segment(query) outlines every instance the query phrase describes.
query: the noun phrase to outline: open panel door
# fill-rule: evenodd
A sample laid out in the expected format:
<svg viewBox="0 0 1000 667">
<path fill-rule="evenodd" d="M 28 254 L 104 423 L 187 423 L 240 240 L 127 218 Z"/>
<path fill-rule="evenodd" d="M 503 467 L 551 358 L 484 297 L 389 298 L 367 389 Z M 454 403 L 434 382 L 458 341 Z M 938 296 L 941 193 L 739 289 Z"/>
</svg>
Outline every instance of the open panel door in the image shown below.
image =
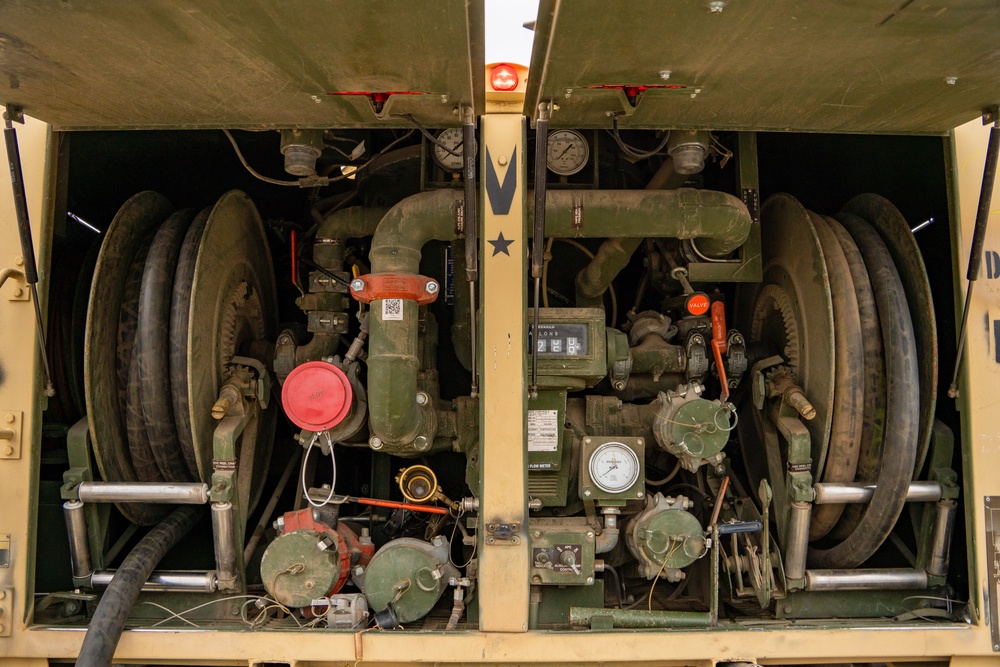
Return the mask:
<svg viewBox="0 0 1000 667">
<path fill-rule="evenodd" d="M 481 113 L 483 98 L 483 4 L 476 0 L 442 0 L 431 13 L 424 4 L 404 0 L 311 2 L 304 0 L 276 3 L 259 0 L 234 3 L 223 0 L 166 0 L 134 3 L 104 2 L 73 3 L 50 1 L 4 3 L 0 10 L 0 101 L 22 107 L 27 114 L 53 124 L 57 129 L 170 128 L 228 128 L 410 126 L 397 116 L 408 114 L 433 128 L 459 124 L 455 106 L 470 105 Z"/>
<path fill-rule="evenodd" d="M 969 2 L 877 0 L 802 3 L 791 0 L 710 2 L 706 0 L 610 2 L 598 0 L 541 0 L 525 104 L 526 115 L 536 118 L 538 102 L 550 100 L 558 104 L 550 123 L 567 127 L 611 127 L 611 116 L 617 113 L 621 127 L 644 128 L 662 127 L 869 133 L 940 133 L 966 122 L 1000 99 L 1000 7 L 994 1 L 974 0 Z"/>
</svg>

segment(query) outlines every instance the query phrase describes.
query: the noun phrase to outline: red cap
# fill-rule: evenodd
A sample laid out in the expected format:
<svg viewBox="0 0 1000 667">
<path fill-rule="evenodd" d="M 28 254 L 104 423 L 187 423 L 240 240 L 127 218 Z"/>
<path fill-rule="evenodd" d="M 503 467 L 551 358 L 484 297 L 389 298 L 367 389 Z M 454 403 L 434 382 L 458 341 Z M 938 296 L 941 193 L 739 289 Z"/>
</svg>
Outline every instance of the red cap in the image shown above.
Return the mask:
<svg viewBox="0 0 1000 667">
<path fill-rule="evenodd" d="M 353 396 L 351 385 L 345 373 L 332 364 L 322 361 L 310 361 L 296 367 L 287 377 L 282 387 L 281 396 L 283 408 L 289 419 L 302 429 L 316 432 L 329 429 L 340 423 L 347 415 L 351 407 Z"/>
</svg>

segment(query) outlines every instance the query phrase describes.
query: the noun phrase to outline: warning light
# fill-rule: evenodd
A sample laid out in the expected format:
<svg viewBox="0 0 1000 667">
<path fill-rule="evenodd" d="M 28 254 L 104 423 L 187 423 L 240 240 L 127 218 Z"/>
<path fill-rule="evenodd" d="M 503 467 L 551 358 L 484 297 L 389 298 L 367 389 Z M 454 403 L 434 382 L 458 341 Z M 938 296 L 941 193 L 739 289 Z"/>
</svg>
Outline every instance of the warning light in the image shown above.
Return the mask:
<svg viewBox="0 0 1000 667">
<path fill-rule="evenodd" d="M 699 316 L 708 312 L 710 305 L 709 297 L 705 294 L 701 293 L 696 293 L 689 296 L 685 304 L 688 312 L 692 315 Z"/>
<path fill-rule="evenodd" d="M 517 72 L 513 66 L 506 64 L 500 64 L 493 69 L 490 78 L 492 88 L 496 91 L 506 92 L 515 90 L 518 86 L 519 80 Z"/>
</svg>

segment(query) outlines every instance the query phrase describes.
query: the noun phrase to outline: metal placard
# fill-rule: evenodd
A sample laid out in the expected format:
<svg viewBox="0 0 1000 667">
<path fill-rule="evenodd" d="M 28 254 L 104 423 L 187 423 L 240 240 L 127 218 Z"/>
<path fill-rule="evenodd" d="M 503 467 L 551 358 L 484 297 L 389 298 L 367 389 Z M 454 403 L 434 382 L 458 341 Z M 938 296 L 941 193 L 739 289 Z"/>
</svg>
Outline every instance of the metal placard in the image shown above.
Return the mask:
<svg viewBox="0 0 1000 667">
<path fill-rule="evenodd" d="M 1000 541 L 1000 501 L 1000 497 L 986 496 L 984 500 L 985 510 L 985 522 L 987 555 L 986 564 L 989 574 L 989 582 L 987 592 L 989 611 L 989 624 L 991 636 L 991 644 L 994 652 L 1000 652 L 1000 614 L 998 614 L 998 597 L 1000 597 Z"/>
</svg>

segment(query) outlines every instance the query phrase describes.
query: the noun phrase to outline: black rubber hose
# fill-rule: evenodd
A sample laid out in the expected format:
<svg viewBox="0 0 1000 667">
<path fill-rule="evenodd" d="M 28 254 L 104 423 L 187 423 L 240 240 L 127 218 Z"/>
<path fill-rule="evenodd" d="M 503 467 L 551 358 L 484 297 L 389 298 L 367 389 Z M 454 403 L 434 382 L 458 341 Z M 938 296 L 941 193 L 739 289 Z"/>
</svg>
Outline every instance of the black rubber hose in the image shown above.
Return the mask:
<svg viewBox="0 0 1000 667">
<path fill-rule="evenodd" d="M 190 413 L 188 382 L 188 344 L 190 312 L 190 300 L 198 252 L 211 208 L 206 208 L 198 214 L 188 230 L 182 244 L 175 273 L 171 298 L 169 322 L 169 366 L 172 407 L 177 436 L 188 470 L 194 479 L 200 479 L 195 450 Z"/>
<path fill-rule="evenodd" d="M 186 505 L 176 510 L 160 523 L 148 532 L 124 560 L 104 593 L 90 622 L 76 663 L 77 667 L 109 667 L 111 663 L 127 619 L 141 591 L 142 587 L 165 554 L 192 528 L 201 516 L 200 508 Z"/>
<path fill-rule="evenodd" d="M 139 300 L 139 319 L 133 359 L 138 365 L 142 411 L 150 447 L 164 479 L 170 482 L 182 482 L 197 479 L 190 472 L 177 437 L 172 401 L 169 396 L 169 321 L 175 274 L 182 243 L 195 214 L 194 210 L 186 209 L 172 214 L 161 226 L 155 236 L 146 259 Z"/>
<path fill-rule="evenodd" d="M 870 224 L 858 217 L 847 213 L 840 213 L 836 217 L 851 234 L 863 256 L 871 281 L 881 325 L 886 373 L 886 417 L 883 453 L 874 495 L 854 531 L 840 543 L 828 549 L 811 548 L 809 552 L 809 566 L 819 568 L 851 568 L 859 566 L 872 555 L 890 534 L 904 506 L 916 456 L 919 427 L 919 411 L 913 408 L 919 404 L 919 384 L 914 330 L 902 283 L 888 250 L 881 238 Z"/>
</svg>

